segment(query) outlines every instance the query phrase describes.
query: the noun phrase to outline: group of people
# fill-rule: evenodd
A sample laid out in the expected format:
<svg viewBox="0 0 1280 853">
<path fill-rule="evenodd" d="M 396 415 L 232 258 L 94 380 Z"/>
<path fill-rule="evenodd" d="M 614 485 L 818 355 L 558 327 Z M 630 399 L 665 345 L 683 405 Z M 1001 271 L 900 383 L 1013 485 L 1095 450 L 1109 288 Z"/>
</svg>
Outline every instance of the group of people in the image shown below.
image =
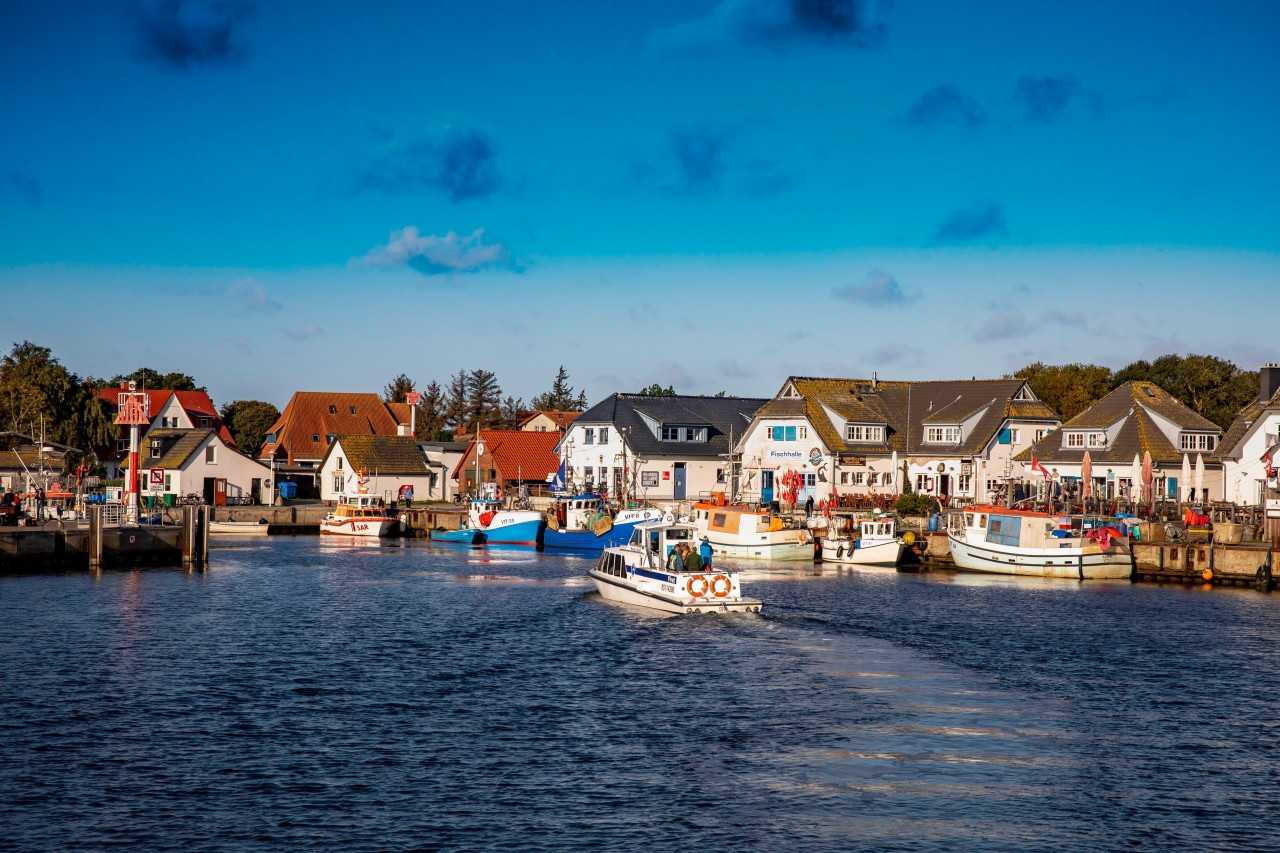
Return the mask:
<svg viewBox="0 0 1280 853">
<path fill-rule="evenodd" d="M 694 572 L 711 571 L 713 551 L 708 538 L 704 537 L 698 549 L 693 549 L 689 543 L 680 543 L 672 547 L 668 556 L 667 569 L 671 572 Z"/>
</svg>

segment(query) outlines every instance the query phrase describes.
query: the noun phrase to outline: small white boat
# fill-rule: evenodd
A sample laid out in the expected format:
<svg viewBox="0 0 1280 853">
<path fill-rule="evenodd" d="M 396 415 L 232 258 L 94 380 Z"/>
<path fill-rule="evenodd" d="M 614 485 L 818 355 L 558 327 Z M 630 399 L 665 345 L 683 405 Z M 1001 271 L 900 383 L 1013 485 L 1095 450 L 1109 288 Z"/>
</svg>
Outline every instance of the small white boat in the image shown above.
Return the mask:
<svg viewBox="0 0 1280 853">
<path fill-rule="evenodd" d="M 1083 519 L 988 505 L 973 505 L 949 515 L 947 537 L 953 560 L 959 569 L 987 573 L 1075 579 L 1121 579 L 1130 577 L 1132 565 L 1131 544 L 1118 528 L 1104 520 Z"/>
<path fill-rule="evenodd" d="M 265 521 L 244 521 L 223 520 L 209 522 L 209 530 L 210 534 L 250 536 L 264 536 L 268 534 L 269 524 Z"/>
<path fill-rule="evenodd" d="M 780 518 L 761 508 L 710 502 L 698 502 L 693 505 L 693 520 L 700 539 L 705 537 L 709 542 L 715 555 L 737 558 L 759 558 L 774 561 L 813 561 L 815 556 L 812 535 L 807 528 L 789 526 Z"/>
<path fill-rule="evenodd" d="M 878 566 L 896 566 L 905 546 L 896 529 L 896 520 L 890 516 L 880 515 L 853 519 L 834 519 L 827 529 L 833 533 L 822 540 L 822 562 Z M 834 526 L 842 522 L 846 526 L 844 530 L 836 531 Z"/>
<path fill-rule="evenodd" d="M 671 572 L 666 569 L 666 560 L 671 548 L 684 542 L 696 548 L 695 529 L 691 524 L 655 521 L 639 524 L 633 529 L 630 541 L 625 545 L 607 548 L 588 574 L 603 598 L 671 613 L 759 612 L 762 606 L 761 600 L 741 596 L 740 575 L 730 570 L 714 569 L 703 572 Z"/>
<path fill-rule="evenodd" d="M 366 491 L 367 472 L 361 471 L 359 476 L 356 495 L 339 495 L 338 502 L 333 510 L 320 523 L 320 533 L 356 536 L 379 537 L 388 535 L 394 525 L 398 524 L 398 519 L 390 516 L 385 509 L 377 504 L 377 499 Z"/>
</svg>

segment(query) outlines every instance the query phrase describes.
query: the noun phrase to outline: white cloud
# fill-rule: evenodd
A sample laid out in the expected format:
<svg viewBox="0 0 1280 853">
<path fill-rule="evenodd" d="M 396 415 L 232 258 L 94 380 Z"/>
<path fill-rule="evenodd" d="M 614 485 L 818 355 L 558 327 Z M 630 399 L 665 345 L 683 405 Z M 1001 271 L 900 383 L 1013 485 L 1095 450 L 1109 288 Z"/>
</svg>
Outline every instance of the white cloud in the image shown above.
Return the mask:
<svg viewBox="0 0 1280 853">
<path fill-rule="evenodd" d="M 484 243 L 484 229 L 478 229 L 468 236 L 461 236 L 452 230 L 443 236 L 423 236 L 417 227 L 409 226 L 391 234 L 387 244 L 373 248 L 363 258 L 364 263 L 371 266 L 392 267 L 407 266 L 424 275 L 477 272 L 488 269 L 505 268 L 520 271 L 513 263 L 506 247 L 499 243 Z"/>
</svg>

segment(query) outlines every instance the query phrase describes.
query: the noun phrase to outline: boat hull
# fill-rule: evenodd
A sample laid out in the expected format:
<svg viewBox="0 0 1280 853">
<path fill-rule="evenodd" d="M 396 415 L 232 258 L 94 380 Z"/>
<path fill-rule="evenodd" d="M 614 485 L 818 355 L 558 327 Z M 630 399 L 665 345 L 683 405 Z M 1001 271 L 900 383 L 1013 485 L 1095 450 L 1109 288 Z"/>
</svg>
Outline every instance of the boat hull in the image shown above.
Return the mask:
<svg viewBox="0 0 1280 853">
<path fill-rule="evenodd" d="M 814 561 L 814 548 L 812 542 L 796 542 L 745 544 L 718 542 L 708 536 L 715 558 L 723 557 L 739 559 L 759 559 L 776 562 L 787 561 Z"/>
<path fill-rule="evenodd" d="M 544 523 L 540 514 L 534 514 L 534 518 L 523 521 L 519 520 L 498 518 L 496 522 L 483 530 L 485 544 L 495 544 L 518 545 L 532 547 L 537 547 L 540 532 Z"/>
<path fill-rule="evenodd" d="M 209 534 L 251 536 L 267 536 L 269 524 L 253 522 L 216 521 L 209 524 Z"/>
<path fill-rule="evenodd" d="M 448 531 L 442 530 L 432 531 L 430 537 L 431 541 L 465 544 L 471 545 L 484 543 L 484 534 L 480 530 L 468 528 L 462 528 L 458 530 Z"/>
<path fill-rule="evenodd" d="M 350 536 L 381 537 L 388 536 L 393 526 L 397 523 L 397 519 L 387 518 L 383 519 L 371 518 L 352 518 L 350 519 L 323 519 L 320 524 L 320 533 Z"/>
<path fill-rule="evenodd" d="M 851 543 L 846 540 L 823 540 L 821 561 L 834 563 L 893 567 L 897 565 L 905 546 L 900 540 L 880 542 L 865 546 L 860 540 Z"/>
<path fill-rule="evenodd" d="M 967 542 L 948 532 L 948 540 L 953 560 L 957 568 L 967 571 L 997 574 L 1085 580 L 1100 579 L 1128 579 L 1132 569 L 1130 551 L 1117 547 L 1107 551 L 1087 552 L 1079 548 L 1061 549 L 1039 549 L 1017 548 L 988 543 L 978 544 Z"/>
<path fill-rule="evenodd" d="M 622 546 L 628 543 L 637 522 L 633 523 L 616 524 L 605 534 L 597 536 L 590 531 L 576 531 L 552 530 L 549 526 L 542 531 L 542 546 L 546 549 L 565 549 L 591 553 L 601 553 L 605 548 Z"/>
<path fill-rule="evenodd" d="M 606 600 L 677 614 L 744 612 L 759 612 L 763 603 L 756 599 L 740 598 L 691 597 L 649 589 L 630 582 L 626 579 L 610 576 L 593 569 L 587 572 L 601 596 Z M 683 582 L 668 585 L 679 589 L 684 587 Z M 688 576 L 673 576 L 679 580 Z M 708 573 L 707 577 L 714 577 L 715 573 Z"/>
</svg>

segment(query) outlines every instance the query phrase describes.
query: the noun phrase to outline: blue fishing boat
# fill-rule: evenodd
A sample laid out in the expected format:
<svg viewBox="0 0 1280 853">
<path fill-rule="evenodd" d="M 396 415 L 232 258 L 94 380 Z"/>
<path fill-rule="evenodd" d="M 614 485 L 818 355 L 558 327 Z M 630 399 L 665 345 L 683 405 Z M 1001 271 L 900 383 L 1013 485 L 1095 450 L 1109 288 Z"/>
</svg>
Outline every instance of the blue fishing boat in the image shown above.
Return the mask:
<svg viewBox="0 0 1280 853">
<path fill-rule="evenodd" d="M 464 526 L 456 530 L 433 530 L 430 535 L 431 541 L 474 545 L 482 544 L 484 540 L 484 532 L 478 529 Z"/>
<path fill-rule="evenodd" d="M 548 512 L 546 526 L 542 533 L 542 548 L 547 549 L 567 549 L 590 553 L 601 553 L 606 548 L 624 545 L 630 540 L 632 531 L 637 524 L 663 519 L 662 511 L 653 507 L 623 510 L 612 516 L 606 509 L 600 496 L 596 494 L 580 494 L 560 498 Z"/>
<path fill-rule="evenodd" d="M 537 547 L 544 523 L 542 513 L 532 510 L 504 509 L 501 501 L 490 499 L 476 499 L 469 502 L 467 527 L 481 531 L 483 535 L 485 544 L 504 544 Z"/>
</svg>

